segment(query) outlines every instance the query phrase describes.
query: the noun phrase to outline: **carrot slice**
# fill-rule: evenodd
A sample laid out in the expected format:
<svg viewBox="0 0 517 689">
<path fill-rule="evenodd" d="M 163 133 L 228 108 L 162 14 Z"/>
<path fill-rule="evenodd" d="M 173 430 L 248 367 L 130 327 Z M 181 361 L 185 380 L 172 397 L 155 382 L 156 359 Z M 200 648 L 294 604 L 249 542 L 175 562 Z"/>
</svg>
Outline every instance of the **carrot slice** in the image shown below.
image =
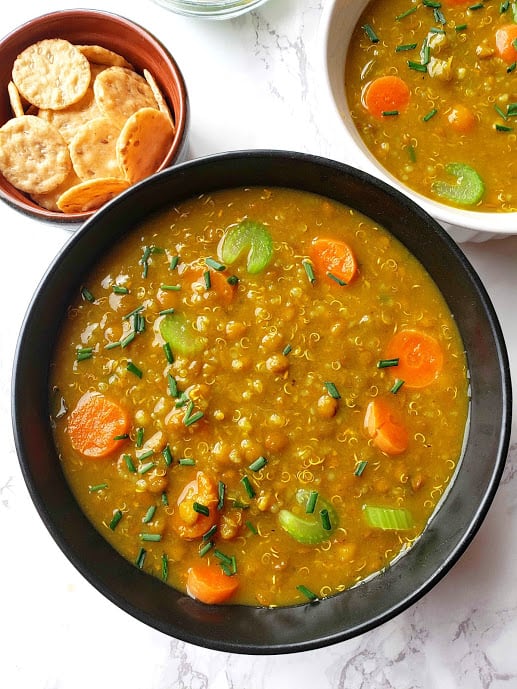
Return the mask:
<svg viewBox="0 0 517 689">
<path fill-rule="evenodd" d="M 384 452 L 391 455 L 397 455 L 402 453 L 407 449 L 409 440 L 408 433 L 404 425 L 396 418 L 392 409 L 388 402 L 381 398 L 375 398 L 368 404 L 364 421 L 364 426 L 368 434 L 372 439 L 374 445 Z"/>
<path fill-rule="evenodd" d="M 388 75 L 377 78 L 369 83 L 365 90 L 363 97 L 363 102 L 368 112 L 376 117 L 381 118 L 387 113 L 402 112 L 407 108 L 410 98 L 410 90 L 406 82 L 400 77 L 393 75 Z"/>
<path fill-rule="evenodd" d="M 189 540 L 200 538 L 217 522 L 218 517 L 216 507 L 219 500 L 216 484 L 206 473 L 199 471 L 195 479 L 186 485 L 180 495 L 172 519 L 172 526 L 180 537 Z M 198 509 L 200 505 L 208 510 L 208 515 Z"/>
<path fill-rule="evenodd" d="M 239 581 L 236 575 L 228 576 L 217 566 L 205 565 L 197 565 L 189 569 L 187 580 L 187 591 L 190 596 L 206 604 L 219 604 L 224 602 L 230 598 L 235 592 L 239 585 Z"/>
<path fill-rule="evenodd" d="M 517 24 L 509 24 L 500 27 L 496 32 L 495 38 L 496 46 L 496 50 L 498 54 L 506 63 L 511 64 L 517 61 Z"/>
<path fill-rule="evenodd" d="M 126 434 L 129 430 L 130 420 L 127 411 L 118 403 L 97 392 L 87 392 L 80 399 L 68 418 L 67 432 L 73 447 L 85 456 L 93 459 L 106 457 L 116 451 L 124 441 L 118 437 Z"/>
<path fill-rule="evenodd" d="M 335 283 L 341 281 L 347 284 L 351 282 L 357 273 L 357 262 L 353 252 L 349 245 L 345 242 L 341 240 L 326 238 L 315 239 L 310 248 L 310 257 L 317 275 L 324 277 L 327 281 Z"/>
<path fill-rule="evenodd" d="M 416 330 L 409 329 L 399 331 L 393 336 L 387 347 L 386 353 L 387 359 L 398 359 L 398 365 L 390 368 L 390 372 L 396 377 L 403 380 L 405 387 L 416 388 L 424 387 L 432 383 L 438 376 L 443 366 L 443 353 L 441 345 L 432 335 Z"/>
</svg>

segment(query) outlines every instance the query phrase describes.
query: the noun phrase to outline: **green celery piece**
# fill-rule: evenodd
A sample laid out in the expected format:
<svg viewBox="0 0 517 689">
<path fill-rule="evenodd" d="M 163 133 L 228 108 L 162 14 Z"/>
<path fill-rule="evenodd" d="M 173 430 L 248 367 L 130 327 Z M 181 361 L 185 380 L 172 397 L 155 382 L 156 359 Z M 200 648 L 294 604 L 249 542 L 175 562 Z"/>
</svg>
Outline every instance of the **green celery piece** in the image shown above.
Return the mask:
<svg viewBox="0 0 517 689">
<path fill-rule="evenodd" d="M 384 530 L 407 530 L 413 528 L 413 519 L 411 513 L 406 508 L 391 508 L 368 505 L 364 505 L 363 510 L 365 518 L 370 526 Z"/>
<path fill-rule="evenodd" d="M 273 252 L 273 242 L 270 234 L 265 225 L 259 222 L 250 220 L 244 220 L 239 223 L 228 228 L 219 247 L 220 257 L 223 263 L 228 264 L 234 263 L 244 251 L 248 251 L 247 258 L 247 269 L 249 273 L 255 274 L 263 270 L 271 260 Z"/>
<path fill-rule="evenodd" d="M 280 510 L 279 515 L 279 521 L 282 528 L 292 537 L 299 542 L 305 544 L 316 544 L 324 541 L 329 538 L 330 531 L 324 529 L 321 520 L 319 513 L 321 509 L 327 509 L 333 530 L 337 524 L 337 516 L 333 507 L 329 502 L 318 496 L 316 509 L 313 514 L 306 514 L 302 517 L 297 515 L 290 511 L 285 509 Z M 305 489 L 299 489 L 296 494 L 296 499 L 299 504 L 306 506 L 310 495 L 310 491 Z"/>
<path fill-rule="evenodd" d="M 206 339 L 194 330 L 191 323 L 187 320 L 183 314 L 175 313 L 173 314 L 167 314 L 160 323 L 160 332 L 165 341 L 169 344 L 173 351 L 183 355 L 190 355 L 199 353 L 206 347 Z"/>
<path fill-rule="evenodd" d="M 484 183 L 478 173 L 469 165 L 462 163 L 451 163 L 445 166 L 445 171 L 449 174 L 457 178 L 456 184 L 451 184 L 442 180 L 435 181 L 432 185 L 432 191 L 443 198 L 461 205 L 472 205 L 478 202 L 483 196 L 485 189 Z"/>
</svg>

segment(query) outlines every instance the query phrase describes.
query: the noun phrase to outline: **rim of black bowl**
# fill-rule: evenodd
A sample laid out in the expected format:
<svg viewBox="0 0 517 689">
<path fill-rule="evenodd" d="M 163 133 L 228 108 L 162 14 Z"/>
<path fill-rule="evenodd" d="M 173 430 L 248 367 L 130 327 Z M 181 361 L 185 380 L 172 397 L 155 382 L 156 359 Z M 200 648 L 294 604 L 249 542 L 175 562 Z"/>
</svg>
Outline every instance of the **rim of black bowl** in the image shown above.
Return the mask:
<svg viewBox="0 0 517 689">
<path fill-rule="evenodd" d="M 440 581 L 461 556 L 480 527 L 496 493 L 505 464 L 511 429 L 512 392 L 507 351 L 497 315 L 482 282 L 461 250 L 434 219 L 404 195 L 383 182 L 344 163 L 309 154 L 277 150 L 254 150 L 216 154 L 183 163 L 158 173 L 122 193 L 93 216 L 68 240 L 41 280 L 25 316 L 15 354 L 12 390 L 12 414 L 15 442 L 22 473 L 35 506 L 46 527 L 67 558 L 97 590 L 123 610 L 144 623 L 172 637 L 198 646 L 232 653 L 265 654 L 292 653 L 324 647 L 360 635 L 395 617 L 421 598 Z M 385 227 L 424 263 L 447 300 L 461 332 L 468 355 L 471 378 L 471 410 L 466 450 L 451 488 L 421 537 L 403 557 L 370 580 L 325 600 L 284 608 L 203 605 L 143 572 L 116 553 L 81 512 L 63 476 L 53 441 L 49 417 L 47 365 L 53 348 L 53 337 L 72 291 L 79 288 L 82 275 L 77 270 L 78 261 L 85 272 L 110 244 L 152 211 L 201 193 L 241 186 L 285 186 L 318 193 L 350 205 Z"/>
</svg>

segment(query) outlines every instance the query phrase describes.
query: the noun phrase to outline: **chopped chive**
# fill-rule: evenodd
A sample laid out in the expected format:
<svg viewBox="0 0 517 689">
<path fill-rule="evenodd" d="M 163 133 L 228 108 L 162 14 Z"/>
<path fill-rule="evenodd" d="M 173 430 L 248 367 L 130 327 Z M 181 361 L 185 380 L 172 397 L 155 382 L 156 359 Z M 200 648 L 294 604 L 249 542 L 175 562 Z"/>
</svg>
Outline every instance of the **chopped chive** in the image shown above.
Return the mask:
<svg viewBox="0 0 517 689">
<path fill-rule="evenodd" d="M 236 509 L 241 509 L 246 510 L 244 509 L 249 509 L 249 504 L 245 503 L 244 503 L 238 499 L 234 498 L 232 500 L 232 506 Z"/>
<path fill-rule="evenodd" d="M 158 315 L 166 315 L 173 314 L 175 311 L 175 309 L 171 307 L 171 308 L 164 309 L 158 312 Z"/>
<path fill-rule="evenodd" d="M 139 455 L 138 460 L 141 462 L 146 459 L 147 459 L 153 455 L 154 453 L 155 452 L 151 449 L 150 449 Z"/>
<path fill-rule="evenodd" d="M 141 547 L 138 553 L 137 557 L 135 561 L 136 566 L 140 569 L 142 569 L 145 563 L 146 551 L 143 547 Z"/>
<path fill-rule="evenodd" d="M 427 36 L 423 41 L 420 52 L 421 63 L 425 65 L 429 64 L 430 58 L 430 48 L 428 43 Z"/>
<path fill-rule="evenodd" d="M 310 601 L 313 602 L 318 601 L 318 599 L 317 595 L 313 593 L 310 589 L 303 585 L 299 585 L 295 588 Z"/>
<path fill-rule="evenodd" d="M 379 39 L 375 32 L 373 28 L 370 24 L 365 24 L 362 28 L 372 43 L 376 43 L 379 42 Z"/>
<path fill-rule="evenodd" d="M 130 320 L 134 315 L 143 311 L 144 307 L 143 305 L 140 305 L 122 317 L 122 320 Z"/>
<path fill-rule="evenodd" d="M 396 394 L 401 388 L 404 384 L 405 381 L 397 378 L 394 383 L 390 391 L 391 393 Z"/>
<path fill-rule="evenodd" d="M 427 65 L 422 64 L 422 63 L 409 60 L 408 59 L 407 64 L 409 68 L 415 71 L 423 72 L 427 72 Z"/>
<path fill-rule="evenodd" d="M 248 468 L 252 471 L 256 472 L 262 469 L 267 463 L 267 459 L 263 456 L 259 456 L 256 460 L 251 463 Z"/>
<path fill-rule="evenodd" d="M 446 24 L 446 20 L 443 14 L 439 8 L 434 8 L 433 11 L 434 17 L 436 22 L 440 24 L 444 25 Z"/>
<path fill-rule="evenodd" d="M 104 489 L 108 488 L 108 484 L 106 483 L 99 483 L 101 484 L 91 485 L 89 487 L 89 492 L 97 492 Z"/>
<path fill-rule="evenodd" d="M 115 348 L 120 347 L 120 341 L 116 341 L 118 342 L 112 342 L 107 344 L 105 347 L 106 350 L 110 350 Z"/>
<path fill-rule="evenodd" d="M 116 530 L 115 529 L 122 518 L 123 514 L 121 510 L 119 509 L 118 509 L 114 511 L 112 518 L 109 524 L 109 528 L 112 530 Z"/>
<path fill-rule="evenodd" d="M 385 368 L 398 366 L 399 362 L 399 358 L 394 358 L 392 359 L 383 359 L 379 360 L 377 364 L 377 368 Z"/>
<path fill-rule="evenodd" d="M 337 399 L 341 399 L 341 396 L 336 386 L 333 382 L 329 381 L 325 381 L 324 385 L 327 390 L 328 393 L 332 398 Z"/>
<path fill-rule="evenodd" d="M 426 115 L 424 115 L 422 119 L 426 122 L 428 121 L 437 114 L 438 110 L 434 108 L 433 109 L 429 111 Z"/>
<path fill-rule="evenodd" d="M 513 131 L 513 127 L 508 126 L 506 125 L 502 125 L 497 123 L 495 124 L 495 128 L 497 131 L 504 132 L 509 132 Z"/>
<path fill-rule="evenodd" d="M 249 498 L 253 498 L 255 495 L 255 491 L 248 477 L 246 475 L 241 478 L 241 482 L 244 486 L 244 487 Z"/>
<path fill-rule="evenodd" d="M 417 6 L 413 7 L 400 14 L 395 17 L 395 20 L 399 21 L 403 19 L 417 11 Z"/>
<path fill-rule="evenodd" d="M 142 541 L 151 542 L 157 542 L 161 541 L 161 534 L 157 533 L 140 533 L 140 537 Z"/>
<path fill-rule="evenodd" d="M 126 287 L 115 284 L 113 285 L 112 286 L 112 292 L 115 294 L 120 294 L 120 295 L 129 293 L 129 289 Z"/>
<path fill-rule="evenodd" d="M 282 351 L 283 356 L 287 356 L 292 350 L 292 346 L 289 344 L 287 344 Z"/>
<path fill-rule="evenodd" d="M 132 329 L 125 337 L 120 340 L 120 344 L 121 348 L 125 348 L 126 347 L 134 340 L 136 336 L 136 332 Z"/>
<path fill-rule="evenodd" d="M 320 511 L 320 517 L 323 529 L 327 531 L 331 531 L 332 527 L 329 514 L 328 509 L 324 508 Z"/>
<path fill-rule="evenodd" d="M 179 255 L 176 255 L 172 257 L 169 265 L 169 268 L 171 271 L 176 269 L 176 268 L 179 263 L 180 259 Z"/>
<path fill-rule="evenodd" d="M 385 110 L 387 111 L 382 111 L 382 116 L 386 116 L 389 117 L 393 116 L 397 116 L 400 114 L 398 110 Z M 328 276 L 333 278 L 337 280 L 331 273 L 327 273 Z M 347 284 L 342 282 L 341 282 L 341 284 Z"/>
<path fill-rule="evenodd" d="M 93 357 L 93 350 L 92 346 L 87 348 L 80 348 L 76 350 L 76 361 L 83 361 L 89 359 Z"/>
<path fill-rule="evenodd" d="M 436 0 L 423 0 L 422 4 L 425 6 L 435 9 L 438 9 L 442 7 L 441 2 L 440 2 Z"/>
<path fill-rule="evenodd" d="M 128 433 L 124 433 L 119 435 L 114 436 L 113 440 L 122 440 L 130 438 Z"/>
<path fill-rule="evenodd" d="M 183 419 L 183 424 L 187 427 L 188 427 L 194 424 L 200 420 L 204 417 L 204 413 L 200 411 L 197 412 L 193 414 L 186 413 Z"/>
<path fill-rule="evenodd" d="M 200 503 L 196 501 L 194 501 L 192 507 L 195 512 L 204 516 L 209 516 L 210 512 L 209 508 L 203 504 Z"/>
<path fill-rule="evenodd" d="M 444 29 L 439 28 L 435 27 L 431 27 L 429 30 L 429 32 L 435 34 L 439 34 L 443 35 L 446 33 Z"/>
<path fill-rule="evenodd" d="M 467 30 L 467 24 L 465 23 L 458 25 L 455 27 L 455 31 L 457 32 L 464 31 L 466 28 Z"/>
<path fill-rule="evenodd" d="M 170 364 L 174 363 L 174 357 L 170 345 L 167 341 L 163 346 L 163 348 L 167 362 Z"/>
<path fill-rule="evenodd" d="M 403 52 L 412 50 L 416 48 L 417 47 L 417 43 L 413 43 L 409 44 L 404 44 L 396 46 L 395 51 L 398 52 Z"/>
<path fill-rule="evenodd" d="M 185 406 L 191 402 L 190 398 L 188 396 L 185 392 L 182 392 L 180 396 L 178 397 L 176 402 L 175 405 L 176 408 L 180 408 Z"/>
<path fill-rule="evenodd" d="M 510 65 L 509 66 L 506 70 L 507 73 L 511 73 L 512 72 L 516 69 L 517 65 L 517 62 L 515 62 Z"/>
<path fill-rule="evenodd" d="M 331 272 L 327 272 L 326 275 L 331 279 L 341 286 L 347 286 L 347 283 L 343 280 Z M 383 115 L 398 114 L 398 111 L 386 111 L 382 113 Z"/>
<path fill-rule="evenodd" d="M 416 152 L 414 147 L 411 143 L 405 148 L 407 149 L 409 158 L 412 163 L 416 163 Z"/>
<path fill-rule="evenodd" d="M 517 116 L 517 103 L 509 103 L 507 107 L 507 117 L 512 117 Z"/>
<path fill-rule="evenodd" d="M 314 490 L 311 490 L 307 501 L 305 511 L 307 514 L 311 514 L 314 512 L 316 504 L 318 497 L 318 491 Z"/>
<path fill-rule="evenodd" d="M 211 287 L 211 279 L 210 272 L 209 270 L 205 270 L 203 274 L 205 286 L 205 287 L 208 291 Z"/>
<path fill-rule="evenodd" d="M 176 379 L 171 374 L 167 374 L 167 378 L 169 394 L 173 397 L 176 398 L 178 395 L 178 385 Z"/>
<path fill-rule="evenodd" d="M 205 262 L 208 266 L 217 271 L 224 271 L 226 268 L 226 266 L 220 262 L 212 258 L 209 257 L 205 259 Z"/>
<path fill-rule="evenodd" d="M 168 578 L 168 558 L 166 553 L 163 553 L 161 559 L 161 575 L 162 581 L 166 582 Z"/>
<path fill-rule="evenodd" d="M 209 530 L 202 535 L 202 540 L 205 542 L 211 540 L 212 536 L 214 536 L 217 530 L 217 524 L 214 524 Z"/>
<path fill-rule="evenodd" d="M 182 466 L 194 466 L 196 462 L 195 463 L 195 459 L 186 457 L 185 458 L 181 458 L 178 460 L 178 464 Z"/>
<path fill-rule="evenodd" d="M 360 476 L 361 476 L 365 469 L 368 463 L 366 460 L 361 460 L 356 466 L 354 471 L 354 475 L 359 477 Z"/>
<path fill-rule="evenodd" d="M 199 556 L 202 557 L 205 555 L 213 548 L 214 544 L 212 541 L 209 541 L 205 543 L 199 548 Z"/>
<path fill-rule="evenodd" d="M 181 285 L 170 285 L 162 283 L 159 288 L 164 291 L 180 291 L 181 289 Z"/>
<path fill-rule="evenodd" d="M 136 433 L 135 444 L 137 448 L 141 448 L 143 444 L 144 434 L 144 428 L 141 427 L 137 428 Z"/>
<path fill-rule="evenodd" d="M 92 303 L 95 301 L 95 298 L 91 292 L 87 287 L 83 286 L 81 289 L 81 295 L 84 300 L 89 302 Z"/>
<path fill-rule="evenodd" d="M 302 262 L 306 275 L 308 279 L 311 284 L 314 284 L 316 280 L 314 272 L 312 263 L 307 259 L 303 259 Z"/>
<path fill-rule="evenodd" d="M 479 10 L 484 8 L 484 4 L 482 2 L 478 2 L 480 3 L 477 3 L 468 7 L 467 9 L 473 11 Z"/>
<path fill-rule="evenodd" d="M 498 114 L 502 119 L 507 120 L 509 115 L 507 109 L 507 113 L 506 113 L 501 109 L 499 105 L 495 104 L 494 107 L 494 108 Z"/>
<path fill-rule="evenodd" d="M 142 519 L 142 522 L 147 524 L 148 523 L 152 520 L 156 511 L 156 507 L 155 505 L 151 505 L 146 512 L 146 513 Z"/>
<path fill-rule="evenodd" d="M 136 333 L 141 333 L 145 331 L 145 325 L 146 325 L 144 316 L 139 312 L 134 315 L 133 320 L 133 327 Z"/>
<path fill-rule="evenodd" d="M 236 275 L 232 275 L 227 278 L 227 283 L 233 286 L 238 284 L 239 280 L 239 279 Z"/>
<path fill-rule="evenodd" d="M 218 499 L 217 510 L 221 510 L 223 508 L 224 504 L 226 488 L 225 484 L 223 481 L 219 481 L 218 484 Z"/>
<path fill-rule="evenodd" d="M 139 466 L 137 472 L 138 474 L 142 475 L 146 473 L 156 466 L 156 464 L 154 461 L 150 461 Z"/>
<path fill-rule="evenodd" d="M 124 454 L 123 457 L 125 462 L 128 469 L 131 473 L 136 473 L 136 468 L 133 462 L 132 457 L 128 454 Z"/>
<path fill-rule="evenodd" d="M 168 497 L 166 492 L 162 492 L 161 497 L 161 501 L 164 506 L 168 506 L 169 504 Z"/>
<path fill-rule="evenodd" d="M 229 565 L 226 561 L 221 562 L 221 568 L 224 573 L 228 576 L 232 576 L 237 573 L 237 569 L 236 560 L 235 556 L 231 556 Z"/>
<path fill-rule="evenodd" d="M 258 531 L 257 529 L 250 520 L 246 520 L 245 524 L 250 531 L 255 535 L 258 535 Z"/>
<path fill-rule="evenodd" d="M 232 564 L 232 558 L 223 553 L 219 550 L 215 548 L 214 553 L 214 554 L 220 561 L 230 565 Z"/>
<path fill-rule="evenodd" d="M 133 362 L 129 361 L 127 365 L 127 370 L 135 375 L 139 378 L 142 378 L 143 374 L 143 373 Z"/>
<path fill-rule="evenodd" d="M 173 462 L 173 458 L 172 453 L 170 449 L 170 446 L 168 444 L 163 448 L 162 453 L 166 466 L 170 466 Z"/>
<path fill-rule="evenodd" d="M 504 12 L 508 11 L 510 4 L 509 0 L 503 0 L 500 4 L 499 10 L 501 14 L 506 13 Z"/>
</svg>

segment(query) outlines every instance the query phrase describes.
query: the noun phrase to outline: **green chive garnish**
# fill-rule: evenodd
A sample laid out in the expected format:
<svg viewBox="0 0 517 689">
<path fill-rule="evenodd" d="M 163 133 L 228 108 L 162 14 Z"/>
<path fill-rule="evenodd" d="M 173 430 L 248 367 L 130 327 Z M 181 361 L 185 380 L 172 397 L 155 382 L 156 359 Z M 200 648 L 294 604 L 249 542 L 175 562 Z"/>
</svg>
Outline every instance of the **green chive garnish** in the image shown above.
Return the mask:
<svg viewBox="0 0 517 689">
<path fill-rule="evenodd" d="M 217 510 L 221 510 L 223 508 L 224 504 L 225 495 L 226 487 L 224 482 L 219 480 L 218 485 L 218 499 Z"/>
<path fill-rule="evenodd" d="M 120 344 L 121 348 L 125 348 L 126 347 L 135 339 L 136 335 L 135 331 L 131 330 L 125 337 L 120 340 Z"/>
<path fill-rule="evenodd" d="M 394 358 L 392 359 L 383 359 L 379 360 L 377 364 L 377 368 L 385 368 L 398 366 L 399 362 L 399 358 Z"/>
<path fill-rule="evenodd" d="M 89 359 L 93 357 L 93 350 L 92 346 L 87 348 L 80 348 L 76 350 L 76 361 L 83 361 Z"/>
<path fill-rule="evenodd" d="M 495 103 L 494 108 L 498 114 L 502 119 L 507 120 L 509 115 L 508 114 L 508 110 L 506 114 L 502 109 L 501 109 L 499 105 L 496 104 Z"/>
<path fill-rule="evenodd" d="M 192 506 L 194 511 L 204 516 L 209 516 L 210 512 L 209 508 L 203 504 L 200 503 L 196 501 L 195 500 Z"/>
<path fill-rule="evenodd" d="M 140 306 L 131 311 L 123 316 L 121 320 L 128 320 L 135 316 L 134 315 L 143 311 L 144 307 L 145 306 L 141 305 Z"/>
<path fill-rule="evenodd" d="M 113 285 L 112 286 L 112 292 L 115 294 L 121 294 L 119 295 L 128 294 L 130 290 L 126 287 L 115 284 Z"/>
<path fill-rule="evenodd" d="M 403 19 L 417 11 L 417 7 L 415 6 L 416 7 L 412 7 L 394 18 L 398 21 L 402 20 Z"/>
<path fill-rule="evenodd" d="M 165 491 L 161 495 L 161 501 L 164 506 L 168 506 L 169 504 L 168 497 Z"/>
<path fill-rule="evenodd" d="M 140 537 L 142 541 L 151 542 L 157 542 L 161 541 L 161 534 L 155 533 L 142 533 L 141 532 Z"/>
<path fill-rule="evenodd" d="M 136 435 L 135 444 L 137 448 L 141 448 L 143 444 L 144 434 L 144 428 L 140 427 L 136 429 Z"/>
<path fill-rule="evenodd" d="M 154 453 L 155 452 L 151 449 L 148 450 L 144 452 L 145 453 L 140 454 L 138 458 L 140 462 L 151 457 Z"/>
<path fill-rule="evenodd" d="M 178 464 L 182 466 L 194 466 L 196 462 L 195 463 L 195 459 L 191 458 L 181 458 L 178 460 Z"/>
<path fill-rule="evenodd" d="M 455 31 L 458 32 L 463 31 L 468 28 L 466 23 L 455 26 Z"/>
<path fill-rule="evenodd" d="M 510 65 L 509 66 L 506 70 L 507 74 L 508 73 L 514 72 L 517 67 L 517 62 L 515 62 Z"/>
<path fill-rule="evenodd" d="M 299 585 L 296 587 L 299 592 L 306 597 L 309 601 L 314 602 L 318 600 L 318 597 L 309 589 L 305 586 L 303 585 Z"/>
<path fill-rule="evenodd" d="M 495 124 L 495 128 L 497 131 L 504 132 L 509 132 L 513 131 L 513 127 L 508 127 L 510 126 L 502 125 L 497 123 Z"/>
<path fill-rule="evenodd" d="M 316 504 L 318 497 L 318 491 L 314 490 L 311 490 L 307 501 L 306 508 L 305 510 L 307 514 L 311 514 L 314 512 Z"/>
<path fill-rule="evenodd" d="M 83 286 L 81 289 L 81 295 L 83 299 L 91 303 L 95 302 L 95 298 L 91 292 L 88 288 Z"/>
<path fill-rule="evenodd" d="M 366 460 L 361 460 L 356 466 L 354 471 L 354 475 L 359 477 L 360 476 L 361 476 L 365 469 L 368 463 Z"/>
<path fill-rule="evenodd" d="M 208 291 L 211 287 L 211 279 L 210 272 L 209 270 L 205 270 L 203 275 L 204 279 L 205 287 Z"/>
<path fill-rule="evenodd" d="M 205 542 L 211 540 L 212 536 L 214 536 L 217 530 L 217 524 L 214 524 L 209 530 L 202 535 L 202 540 Z"/>
<path fill-rule="evenodd" d="M 368 37 L 372 43 L 376 43 L 379 42 L 379 39 L 375 32 L 373 28 L 370 24 L 366 24 L 362 27 Z"/>
<path fill-rule="evenodd" d="M 331 531 L 332 527 L 328 510 L 324 507 L 320 512 L 320 516 L 323 529 L 327 531 Z"/>
<path fill-rule="evenodd" d="M 205 259 L 205 262 L 208 266 L 217 271 L 224 271 L 226 268 L 226 266 L 220 262 L 212 258 L 209 257 Z"/>
<path fill-rule="evenodd" d="M 113 440 L 122 440 L 130 438 L 128 433 L 124 433 L 119 435 L 114 436 Z"/>
<path fill-rule="evenodd" d="M 394 383 L 390 391 L 391 393 L 396 394 L 401 388 L 404 384 L 405 381 L 397 378 Z"/>
<path fill-rule="evenodd" d="M 510 4 L 509 0 L 502 0 L 504 1 L 500 3 L 500 7 L 499 10 L 501 14 L 506 13 L 504 12 L 508 11 Z"/>
<path fill-rule="evenodd" d="M 441 8 L 441 2 L 434 0 L 423 0 L 422 4 L 425 6 L 435 9 L 437 9 Z"/>
<path fill-rule="evenodd" d="M 171 396 L 176 398 L 178 395 L 178 387 L 176 379 L 171 374 L 167 374 L 167 380 L 169 393 Z"/>
<path fill-rule="evenodd" d="M 283 355 L 286 356 L 292 351 L 292 346 L 289 344 L 287 344 L 284 348 L 282 352 Z"/>
<path fill-rule="evenodd" d="M 346 286 L 347 284 L 346 282 L 331 272 L 327 272 L 327 277 L 328 277 L 334 281 L 339 285 L 342 286 Z M 385 111 L 381 114 L 386 115 L 391 115 L 398 114 L 398 111 Z"/>
<path fill-rule="evenodd" d="M 333 382 L 329 381 L 325 381 L 325 383 L 324 384 L 326 388 L 328 393 L 332 398 L 337 399 L 341 399 L 341 396 L 336 386 Z"/>
<path fill-rule="evenodd" d="M 202 557 L 205 555 L 213 548 L 214 544 L 212 541 L 209 541 L 205 543 L 199 548 L 199 556 Z"/>
<path fill-rule="evenodd" d="M 166 582 L 168 578 L 168 558 L 166 553 L 163 553 L 161 559 L 161 575 L 162 581 Z"/>
<path fill-rule="evenodd" d="M 163 348 L 167 362 L 170 364 L 174 363 L 174 357 L 170 345 L 167 341 L 163 346 Z"/>
<path fill-rule="evenodd" d="M 138 467 L 137 473 L 142 475 L 146 473 L 156 466 L 155 462 L 151 461 L 150 461 Z"/>
<path fill-rule="evenodd" d="M 99 483 L 101 484 L 91 485 L 89 487 L 89 492 L 97 492 L 104 489 L 108 488 L 108 484 L 106 483 Z"/>
<path fill-rule="evenodd" d="M 248 477 L 246 475 L 241 478 L 241 482 L 244 486 L 247 494 L 249 498 L 253 498 L 255 495 L 255 491 Z"/>
<path fill-rule="evenodd" d="M 260 456 L 254 461 L 248 467 L 251 471 L 256 472 L 260 470 L 267 464 L 267 460 L 264 456 Z"/>
<path fill-rule="evenodd" d="M 109 350 L 120 347 L 120 341 L 116 341 L 118 342 L 112 342 L 107 344 L 105 347 L 106 350 Z"/>
<path fill-rule="evenodd" d="M 134 363 L 130 361 L 127 365 L 127 370 L 135 375 L 139 378 L 141 379 L 143 375 L 143 373 Z"/>
<path fill-rule="evenodd" d="M 477 3 L 468 7 L 468 10 L 475 11 L 484 8 L 484 4 L 482 2 L 478 2 L 480 3 Z"/>
<path fill-rule="evenodd" d="M 257 529 L 250 520 L 247 520 L 245 523 L 247 527 L 254 535 L 258 535 L 258 531 Z"/>
<path fill-rule="evenodd" d="M 405 44 L 396 46 L 395 51 L 398 52 L 403 52 L 412 50 L 416 48 L 417 47 L 417 43 L 413 43 L 409 44 Z"/>
<path fill-rule="evenodd" d="M 394 116 L 398 116 L 400 111 L 396 110 L 388 110 L 386 111 L 382 111 L 382 116 L 386 116 L 389 117 Z M 326 274 L 330 277 L 332 277 L 337 280 L 331 273 Z M 347 283 L 343 283 L 341 284 L 345 284 Z"/>
<path fill-rule="evenodd" d="M 125 462 L 128 469 L 131 473 L 136 473 L 136 468 L 133 462 L 132 457 L 128 454 L 124 454 L 123 457 Z"/>
<path fill-rule="evenodd" d="M 233 286 L 238 284 L 239 280 L 239 279 L 236 275 L 232 275 L 227 278 L 227 283 Z"/>
<path fill-rule="evenodd" d="M 180 259 L 179 255 L 176 255 L 172 257 L 169 265 L 169 268 L 171 271 L 176 269 L 177 266 L 180 260 Z"/>
<path fill-rule="evenodd" d="M 446 24 L 446 20 L 443 14 L 439 8 L 434 8 L 433 11 L 434 17 L 436 22 L 440 24 L 444 25 Z"/>
<path fill-rule="evenodd" d="M 407 63 L 409 68 L 415 71 L 423 72 L 427 72 L 427 65 L 423 64 L 419 62 L 408 60 Z"/>
<path fill-rule="evenodd" d="M 314 284 L 316 279 L 315 276 L 312 263 L 307 259 L 304 259 L 301 261 L 308 279 L 311 284 Z"/>
<path fill-rule="evenodd" d="M 180 291 L 181 289 L 181 285 L 173 285 L 163 284 L 163 282 L 160 286 L 160 289 L 164 291 Z"/>
<path fill-rule="evenodd" d="M 143 547 L 141 548 L 140 548 L 139 552 L 135 561 L 136 566 L 140 569 L 142 569 L 144 565 L 146 555 L 146 551 Z"/>
<path fill-rule="evenodd" d="M 436 109 L 431 109 L 427 114 L 423 116 L 422 120 L 426 122 L 428 121 L 437 114 L 438 110 Z"/>
<path fill-rule="evenodd" d="M 173 462 L 173 458 L 172 453 L 170 449 L 170 446 L 168 444 L 163 448 L 162 453 L 166 466 L 170 466 Z"/>
<path fill-rule="evenodd" d="M 192 414 L 193 404 L 191 401 L 186 413 L 183 419 L 183 424 L 188 427 L 194 424 L 203 418 L 204 416 L 203 412 L 199 411 Z"/>
<path fill-rule="evenodd" d="M 416 163 L 416 152 L 414 146 L 410 143 L 406 148 L 408 152 L 409 158 L 412 163 Z"/>
<path fill-rule="evenodd" d="M 116 530 L 115 529 L 122 518 L 123 514 L 121 510 L 118 509 L 114 511 L 112 518 L 109 524 L 109 528 L 112 530 Z"/>
<path fill-rule="evenodd" d="M 173 314 L 175 311 L 175 309 L 171 307 L 171 308 L 164 309 L 158 312 L 158 315 L 164 315 Z"/>
<path fill-rule="evenodd" d="M 507 107 L 507 117 L 513 117 L 517 116 L 517 103 L 509 103 Z"/>
<path fill-rule="evenodd" d="M 156 506 L 155 505 L 151 505 L 146 512 L 146 513 L 142 519 L 143 523 L 149 523 L 153 518 L 156 510 Z"/>
</svg>

